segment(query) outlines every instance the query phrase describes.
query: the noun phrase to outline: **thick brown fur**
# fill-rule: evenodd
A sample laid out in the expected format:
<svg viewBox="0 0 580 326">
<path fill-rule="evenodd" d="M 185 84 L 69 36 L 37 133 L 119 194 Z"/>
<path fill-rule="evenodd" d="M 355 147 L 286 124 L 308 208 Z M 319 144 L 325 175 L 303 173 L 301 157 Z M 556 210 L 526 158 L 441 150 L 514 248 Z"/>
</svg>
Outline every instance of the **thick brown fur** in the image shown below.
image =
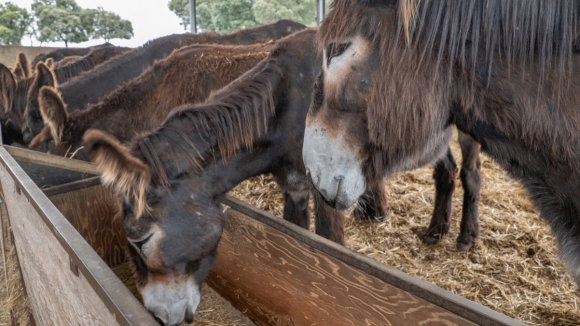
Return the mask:
<svg viewBox="0 0 580 326">
<path fill-rule="evenodd" d="M 66 111 L 66 105 L 52 86 L 43 86 L 40 90 L 39 98 L 40 110 L 43 119 L 48 125 L 51 131 L 52 138 L 57 145 L 60 143 L 62 137 L 63 127 L 68 122 L 68 115 Z"/>
<path fill-rule="evenodd" d="M 146 195 L 150 185 L 151 179 L 151 174 L 149 168 L 139 160 L 129 155 L 127 149 L 116 140 L 105 133 L 97 130 L 89 130 L 84 134 L 83 141 L 92 154 L 92 159 L 96 164 L 101 176 L 101 180 L 104 185 L 112 186 L 116 192 L 123 197 L 125 201 L 133 203 L 135 218 L 138 219 L 147 210 Z"/>
<path fill-rule="evenodd" d="M 129 49 L 120 47 L 110 46 L 104 46 L 100 47 L 96 47 L 91 49 L 89 53 L 81 57 L 66 57 L 61 61 L 54 65 L 53 69 L 58 83 L 62 83 L 87 71 L 88 71 L 114 57 L 129 51 Z M 79 58 L 76 60 L 67 60 L 67 58 Z"/>
<path fill-rule="evenodd" d="M 335 42 L 348 42 L 351 37 L 360 36 L 371 44 L 369 58 L 362 65 L 373 73 L 364 108 L 368 129 L 368 147 L 372 148 L 373 160 L 381 161 L 381 166 L 397 166 L 397 160 L 413 159 L 424 153 L 429 140 L 442 133 L 443 129 L 454 124 L 481 144 L 481 148 L 524 185 L 555 233 L 562 258 L 580 285 L 580 187 L 577 182 L 580 178 L 580 90 L 580 77 L 575 73 L 580 67 L 580 56 L 574 53 L 573 45 L 578 36 L 579 1 L 499 0 L 434 1 L 429 0 L 408 1 L 402 14 L 400 3 L 395 1 L 363 1 L 337 0 L 320 30 L 320 39 L 324 48 Z M 405 38 L 406 27 L 409 32 L 409 43 Z M 352 90 L 356 85 L 352 84 L 343 87 Z"/>
<path fill-rule="evenodd" d="M 446 119 L 439 111 L 452 105 L 448 98 L 429 91 L 430 98 L 416 96 L 416 92 L 441 87 L 451 89 L 455 80 L 453 75 L 459 71 L 468 73 L 477 78 L 470 78 L 462 93 L 465 107 L 473 106 L 478 99 L 475 89 L 488 86 L 491 68 L 504 69 L 510 78 L 523 78 L 525 71 L 512 63 L 539 62 L 542 69 L 534 75 L 539 91 L 542 84 L 551 85 L 552 94 L 538 93 L 538 98 L 546 96 L 565 101 L 566 94 L 569 90 L 569 72 L 562 72 L 571 66 L 571 59 L 580 9 L 576 1 L 553 1 L 492 0 L 445 1 L 419 0 L 393 1 L 369 1 L 369 6 L 353 5 L 353 0 L 333 1 L 331 10 L 319 30 L 319 44 L 327 44 L 359 34 L 370 40 L 372 45 L 385 55 L 380 57 L 381 72 L 394 78 L 377 78 L 373 83 L 368 107 L 369 115 L 376 118 L 369 120 L 370 137 L 374 145 L 392 152 L 405 152 L 422 144 L 441 130 L 433 130 L 427 126 L 439 125 L 440 119 Z M 530 110 L 536 111 L 538 117 L 542 115 L 541 100 L 529 102 Z M 415 73 L 416 79 L 407 78 L 407 84 L 402 85 L 397 75 Z M 381 121 L 399 121 L 396 128 L 385 128 Z M 533 34 L 528 30 L 507 27 L 507 26 L 533 26 Z M 580 126 L 580 119 L 575 118 L 569 123 Z M 530 125 L 526 134 L 533 134 L 535 126 Z M 410 44 L 405 41 L 405 31 L 409 32 Z M 405 139 L 409 142 L 394 142 L 390 139 Z M 572 106 L 564 105 L 558 107 L 568 111 Z M 423 78 L 424 71 L 436 71 Z M 421 56 L 411 55 L 416 51 L 421 51 Z M 398 108 L 395 110 L 384 110 L 384 108 Z"/>
<path fill-rule="evenodd" d="M 70 150 L 74 151 L 81 146 L 80 139 L 87 129 L 94 128 L 106 131 L 122 142 L 128 141 L 139 133 L 153 130 L 164 120 L 171 109 L 184 103 L 203 101 L 209 96 L 211 91 L 218 89 L 250 69 L 267 55 L 274 44 L 258 45 L 245 46 L 195 45 L 175 50 L 168 58 L 158 61 L 138 77 L 124 84 L 99 102 L 83 110 L 72 112 L 68 123 L 61 125 L 62 120 L 51 122 L 45 119 L 45 127 L 31 142 L 28 147 L 41 150 L 40 144 L 50 141 L 53 126 L 64 131 L 63 146 L 50 149 L 53 154 L 62 155 Z M 88 159 L 81 151 L 77 158 Z"/>
<path fill-rule="evenodd" d="M 3 113 L 7 113 L 11 111 L 15 96 L 16 92 L 17 84 L 17 78 L 11 70 L 2 64 L 0 64 L 0 98 L 2 106 Z"/>
</svg>

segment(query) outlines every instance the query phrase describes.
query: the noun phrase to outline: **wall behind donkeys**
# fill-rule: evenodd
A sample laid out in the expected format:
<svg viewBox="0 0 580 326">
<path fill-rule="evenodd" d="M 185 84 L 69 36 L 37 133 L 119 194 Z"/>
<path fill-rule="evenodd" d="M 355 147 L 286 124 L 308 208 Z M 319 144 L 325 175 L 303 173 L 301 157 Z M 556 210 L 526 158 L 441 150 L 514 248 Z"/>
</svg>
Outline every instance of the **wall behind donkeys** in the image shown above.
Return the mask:
<svg viewBox="0 0 580 326">
<path fill-rule="evenodd" d="M 2 45 L 0 48 L 0 62 L 8 67 L 12 67 L 14 63 L 19 52 L 22 52 L 26 54 L 30 62 L 37 55 L 44 52 L 49 52 L 58 48 L 50 47 L 36 47 L 20 46 L 6 45 Z"/>
</svg>

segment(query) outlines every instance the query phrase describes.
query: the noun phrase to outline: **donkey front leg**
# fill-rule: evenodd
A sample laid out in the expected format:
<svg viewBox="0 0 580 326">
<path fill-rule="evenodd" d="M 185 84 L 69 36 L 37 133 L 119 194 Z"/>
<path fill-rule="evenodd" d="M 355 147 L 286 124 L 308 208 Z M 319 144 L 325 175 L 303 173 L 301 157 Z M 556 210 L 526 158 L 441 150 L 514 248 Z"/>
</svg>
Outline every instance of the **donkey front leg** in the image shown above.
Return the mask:
<svg viewBox="0 0 580 326">
<path fill-rule="evenodd" d="M 375 179 L 373 183 L 367 185 L 367 189 L 363 195 L 359 198 L 358 203 L 353 213 L 354 217 L 376 223 L 382 222 L 386 216 L 387 206 L 386 193 L 385 195 L 383 179 Z"/>
<path fill-rule="evenodd" d="M 451 208 L 452 196 L 455 188 L 456 180 L 457 166 L 450 149 L 448 148 L 447 154 L 436 163 L 433 177 L 435 181 L 436 192 L 435 205 L 431 221 L 429 226 L 423 236 L 424 243 L 429 244 L 435 244 L 444 236 L 449 232 L 450 226 Z"/>
<path fill-rule="evenodd" d="M 460 233 L 457 239 L 457 247 L 458 251 L 466 251 L 470 249 L 478 237 L 480 232 L 478 220 L 478 206 L 481 184 L 481 161 L 479 155 L 481 145 L 470 136 L 459 131 L 458 138 L 462 153 L 462 165 L 460 175 L 464 190 L 464 194 L 462 218 L 460 226 Z"/>
<path fill-rule="evenodd" d="M 310 193 L 310 187 L 306 178 L 296 171 L 291 169 L 292 168 L 284 167 L 272 175 L 281 188 L 284 198 L 284 205 L 283 218 L 286 220 L 306 229 L 309 229 L 310 223 L 310 216 L 308 210 L 308 205 Z"/>
</svg>

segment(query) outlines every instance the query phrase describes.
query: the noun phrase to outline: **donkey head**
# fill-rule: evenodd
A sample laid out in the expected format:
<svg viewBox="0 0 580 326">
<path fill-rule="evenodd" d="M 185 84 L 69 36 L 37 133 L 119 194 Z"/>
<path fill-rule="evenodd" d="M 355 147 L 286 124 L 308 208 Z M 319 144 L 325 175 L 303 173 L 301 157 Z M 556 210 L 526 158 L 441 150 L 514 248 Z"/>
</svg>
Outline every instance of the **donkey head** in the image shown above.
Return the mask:
<svg viewBox="0 0 580 326">
<path fill-rule="evenodd" d="M 40 107 L 38 98 L 40 93 L 40 89 L 44 86 L 56 88 L 56 79 L 52 70 L 43 62 L 39 62 L 36 67 L 34 79 L 28 91 L 26 108 L 24 112 L 23 123 L 22 130 L 25 144 L 29 144 L 34 137 L 42 130 L 44 123 L 40 111 Z"/>
<path fill-rule="evenodd" d="M 323 69 L 315 84 L 312 106 L 307 118 L 303 149 L 303 157 L 307 171 L 313 183 L 327 202 L 339 209 L 346 209 L 360 197 L 366 189 L 365 166 L 369 153 L 366 110 L 372 66 L 367 64 L 371 55 L 371 45 L 363 38 L 351 38 L 341 42 L 329 43 L 324 50 Z"/>
<path fill-rule="evenodd" d="M 17 91 L 18 79 L 11 70 L 4 65 L 0 63 L 0 122 L 2 130 L 2 140 L 4 144 L 11 144 L 16 141 L 21 140 L 22 136 L 19 124 L 15 118 L 15 113 L 13 109 Z"/>
<path fill-rule="evenodd" d="M 116 140 L 100 131 L 88 130 L 83 137 L 85 148 L 89 155 L 100 171 L 103 184 L 111 185 L 119 197 L 122 217 L 131 255 L 138 275 L 138 287 L 143 297 L 145 306 L 164 324 L 171 325 L 193 320 L 194 313 L 200 301 L 200 288 L 214 262 L 217 246 L 221 236 L 223 224 L 220 211 L 215 208 L 207 208 L 208 199 L 197 196 L 195 185 L 187 184 L 178 180 L 162 181 L 151 172 L 152 168 L 131 153 Z M 204 214 L 199 213 L 203 208 Z"/>
</svg>

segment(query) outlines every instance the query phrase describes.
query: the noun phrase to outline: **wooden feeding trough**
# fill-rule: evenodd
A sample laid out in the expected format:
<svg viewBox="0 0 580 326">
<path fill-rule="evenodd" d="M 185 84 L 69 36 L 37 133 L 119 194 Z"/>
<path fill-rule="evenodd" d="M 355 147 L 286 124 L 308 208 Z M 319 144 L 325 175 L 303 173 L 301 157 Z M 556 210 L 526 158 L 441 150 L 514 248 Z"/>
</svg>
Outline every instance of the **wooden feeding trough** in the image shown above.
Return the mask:
<svg viewBox="0 0 580 326">
<path fill-rule="evenodd" d="M 223 203 L 228 220 L 218 250 L 218 259 L 207 280 L 209 285 L 257 324 L 262 325 L 525 325 L 506 316 L 363 256 L 233 198 L 226 198 Z M 111 325 L 156 325 L 155 321 L 109 268 L 126 261 L 123 249 L 124 239 L 120 222 L 113 219 L 114 204 L 111 193 L 100 185 L 93 164 L 5 146 L 0 149 L 0 179 L 27 291 L 36 323 L 42 325 L 88 324 Z"/>
</svg>

